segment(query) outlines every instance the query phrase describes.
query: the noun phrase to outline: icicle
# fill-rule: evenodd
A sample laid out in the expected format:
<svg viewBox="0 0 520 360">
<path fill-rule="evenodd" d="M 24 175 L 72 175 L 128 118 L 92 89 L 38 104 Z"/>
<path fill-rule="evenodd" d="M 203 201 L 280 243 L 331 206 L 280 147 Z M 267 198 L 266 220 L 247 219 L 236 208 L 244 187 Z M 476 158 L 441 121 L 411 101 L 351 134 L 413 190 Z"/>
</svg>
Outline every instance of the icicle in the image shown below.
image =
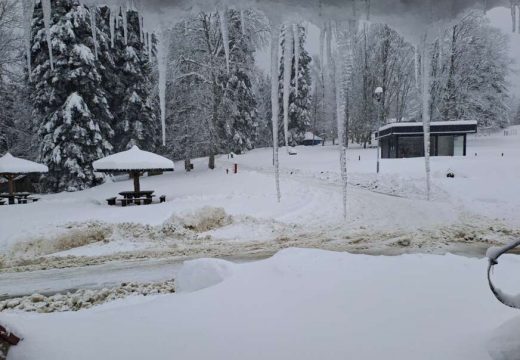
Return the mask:
<svg viewBox="0 0 520 360">
<path fill-rule="evenodd" d="M 122 17 L 122 8 L 120 7 L 115 7 L 115 13 L 114 11 L 115 16 L 115 20 L 114 25 L 115 23 L 115 29 L 119 29 L 120 22 L 119 18 L 121 14 Z"/>
<path fill-rule="evenodd" d="M 45 28 L 46 32 L 46 37 L 48 46 L 50 65 L 51 70 L 53 71 L 54 69 L 54 65 L 52 45 L 51 32 L 51 10 L 52 12 L 51 5 L 51 0 L 42 0 L 41 2 L 42 4 L 44 23 Z"/>
<path fill-rule="evenodd" d="M 97 7 L 93 6 L 90 9 L 90 19 L 92 35 L 94 47 L 95 54 L 95 58 L 97 61 L 98 57 L 98 48 L 97 35 L 96 14 L 96 8 Z"/>
<path fill-rule="evenodd" d="M 245 12 L 242 8 L 240 11 L 241 30 L 242 35 L 245 35 L 246 33 L 245 16 Z"/>
<path fill-rule="evenodd" d="M 229 37 L 228 29 L 227 16 L 227 9 L 226 7 L 223 11 L 219 10 L 220 23 L 223 43 L 225 53 L 226 61 L 227 72 L 229 73 L 230 69 L 230 58 Z"/>
<path fill-rule="evenodd" d="M 443 46 L 443 31 L 441 27 L 439 27 L 439 31 L 438 46 L 439 46 L 438 51 L 439 51 L 438 56 L 438 69 L 442 69 L 442 64 L 444 55 Z"/>
<path fill-rule="evenodd" d="M 280 30 L 276 25 L 272 24 L 271 27 L 271 96 L 273 136 L 273 162 L 275 173 L 275 180 L 278 202 L 282 201 L 281 200 L 280 181 L 278 149 L 278 134 L 279 100 L 278 96 L 279 86 L 278 80 L 279 76 L 279 65 L 278 60 Z"/>
<path fill-rule="evenodd" d="M 146 44 L 148 52 L 149 61 L 152 61 L 152 44 L 151 35 L 150 33 L 146 33 Z"/>
<path fill-rule="evenodd" d="M 31 30 L 32 32 L 32 20 L 34 12 L 34 0 L 24 0 L 23 4 L 24 24 L 24 31 L 26 51 L 27 68 L 29 80 L 31 83 L 32 79 L 32 57 L 31 53 L 32 51 L 31 46 L 32 40 L 31 42 L 32 35 Z"/>
<path fill-rule="evenodd" d="M 293 44 L 293 38 L 291 29 L 290 25 L 285 26 L 284 39 L 285 46 L 283 56 L 284 60 L 283 85 L 283 112 L 284 128 L 284 132 L 285 146 L 289 152 L 289 111 L 290 89 L 292 70 Z"/>
<path fill-rule="evenodd" d="M 299 92 L 299 70 L 300 50 L 300 46 L 299 25 L 294 23 L 293 28 L 294 45 L 295 67 L 294 71 L 295 77 L 295 96 L 297 99 Z"/>
<path fill-rule="evenodd" d="M 159 79 L 158 83 L 159 89 L 159 94 L 161 114 L 162 142 L 166 146 L 166 85 L 167 69 L 169 50 L 169 34 L 167 30 L 161 30 L 158 51 L 158 65 Z"/>
<path fill-rule="evenodd" d="M 422 70 L 422 114 L 423 120 L 424 142 L 425 159 L 426 181 L 426 195 L 428 201 L 431 197 L 431 180 L 430 157 L 430 70 L 431 62 L 430 55 L 428 52 L 427 39 L 427 35 L 426 33 L 423 43 Z"/>
<path fill-rule="evenodd" d="M 338 37 L 336 34 L 336 46 L 335 59 L 332 60 L 332 66 L 334 67 L 335 79 L 336 101 L 336 113 L 338 137 L 340 156 L 340 166 L 342 183 L 343 203 L 343 214 L 345 221 L 347 218 L 347 167 L 347 150 L 345 142 L 345 107 L 346 109 L 345 99 L 344 84 L 351 75 L 344 72 L 352 70 L 350 66 L 345 69 L 341 66 L 343 60 L 346 58 L 348 65 L 351 47 L 349 43 L 347 46 L 347 54 L 343 55 L 339 43 Z"/>
<path fill-rule="evenodd" d="M 327 54 L 326 77 L 326 86 L 327 94 L 326 98 L 327 102 L 329 120 L 331 129 L 335 128 L 334 127 L 335 113 L 334 109 L 336 108 L 336 99 L 334 95 L 335 70 L 333 62 L 334 61 L 332 51 L 332 39 L 333 35 L 332 32 L 331 23 L 329 22 L 326 26 L 326 50 Z"/>
<path fill-rule="evenodd" d="M 145 42 L 145 36 L 144 23 L 144 19 L 141 15 L 140 17 L 140 42 L 143 43 Z"/>
<path fill-rule="evenodd" d="M 414 68 L 415 74 L 415 85 L 418 90 L 419 88 L 419 54 L 417 46 L 414 46 L 414 64 L 415 70 Z"/>
<path fill-rule="evenodd" d="M 513 0 L 512 2 L 511 0 L 511 8 L 512 26 L 512 32 L 515 33 L 516 31 L 516 22 L 517 18 L 516 13 L 516 5 Z"/>
<path fill-rule="evenodd" d="M 517 7 L 515 13 L 516 11 L 517 18 L 516 23 L 517 31 L 520 35 L 520 8 L 518 4 L 517 3 Z"/>
<path fill-rule="evenodd" d="M 115 7 L 110 7 L 109 25 L 110 29 L 111 47 L 114 48 L 115 36 L 115 25 L 117 16 L 116 11 L 117 11 Z"/>
<path fill-rule="evenodd" d="M 123 9 L 121 13 L 122 13 L 123 28 L 124 38 L 124 44 L 127 45 L 128 43 L 128 28 L 127 9 Z"/>
</svg>

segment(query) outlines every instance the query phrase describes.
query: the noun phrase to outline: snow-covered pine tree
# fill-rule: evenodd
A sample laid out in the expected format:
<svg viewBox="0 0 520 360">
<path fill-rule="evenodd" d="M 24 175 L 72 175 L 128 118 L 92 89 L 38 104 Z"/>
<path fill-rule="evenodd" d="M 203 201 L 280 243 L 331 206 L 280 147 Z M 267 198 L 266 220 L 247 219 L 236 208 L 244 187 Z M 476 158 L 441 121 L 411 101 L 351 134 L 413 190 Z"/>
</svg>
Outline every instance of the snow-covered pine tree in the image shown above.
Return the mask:
<svg viewBox="0 0 520 360">
<path fill-rule="evenodd" d="M 312 59 L 305 48 L 306 38 L 306 28 L 298 24 L 297 29 L 299 47 L 298 82 L 296 82 L 295 71 L 296 62 L 295 57 L 296 50 L 292 55 L 292 62 L 289 104 L 289 144 L 294 145 L 299 143 L 304 140 L 305 132 L 311 128 L 312 110 L 312 87 L 311 64 Z M 281 36 L 281 53 L 279 78 L 280 86 L 279 94 L 280 102 L 280 134 L 283 134 L 283 81 L 284 67 L 285 45 L 285 36 Z M 292 35 L 293 30 L 291 26 L 282 28 L 282 35 L 287 31 Z M 296 91 L 296 83 L 298 83 L 298 91 Z M 283 135 L 278 138 L 283 139 Z M 294 45 L 292 49 L 296 49 Z M 294 36 L 289 37 L 294 39 Z"/>
<path fill-rule="evenodd" d="M 223 75 L 224 93 L 223 92 L 221 121 L 219 125 L 220 141 L 223 142 L 221 148 L 238 153 L 252 149 L 256 141 L 257 115 L 257 104 L 255 98 L 251 79 L 254 66 L 254 52 L 248 32 L 243 32 L 242 28 L 240 11 L 234 10 L 228 10 L 228 34 L 230 42 L 230 72 Z"/>
<path fill-rule="evenodd" d="M 134 144 L 145 150 L 154 150 L 158 139 L 158 128 L 157 109 L 153 109 L 155 104 L 150 101 L 153 89 L 151 64 L 149 60 L 147 46 L 141 41 L 139 13 L 134 10 L 121 10 L 126 12 L 126 22 L 122 21 L 122 11 L 116 19 L 120 22 L 116 30 L 113 54 L 118 78 L 121 83 L 123 92 L 119 97 L 117 93 L 113 103 L 115 139 L 114 143 L 116 150 L 120 151 L 130 149 Z"/>
<path fill-rule="evenodd" d="M 107 100 L 112 113 L 114 116 L 112 126 L 115 130 L 118 124 L 120 110 L 125 91 L 124 85 L 120 76 L 124 48 L 123 45 L 123 36 L 121 27 L 117 28 L 120 33 L 120 41 L 112 47 L 110 22 L 117 18 L 111 18 L 111 11 L 115 11 L 106 5 L 98 8 L 96 17 L 97 21 L 98 30 L 98 70 L 102 78 L 102 83 L 107 95 Z M 119 148 L 117 143 L 118 137 L 114 136 L 112 143 L 114 150 Z"/>
<path fill-rule="evenodd" d="M 75 0 L 57 0 L 52 2 L 52 38 L 54 61 L 54 71 L 51 67 L 43 19 L 41 2 L 37 4 L 35 11 L 32 32 L 33 43 L 32 50 L 33 67 L 32 98 L 35 111 L 35 119 L 40 141 L 40 153 L 41 161 L 48 165 L 50 171 L 45 181 L 47 189 L 53 191 L 74 191 L 84 189 L 92 185 L 95 180 L 92 162 L 108 154 L 112 149 L 109 140 L 113 133 L 110 124 L 112 118 L 94 55 L 94 45 L 90 23 L 89 9 Z"/>
</svg>

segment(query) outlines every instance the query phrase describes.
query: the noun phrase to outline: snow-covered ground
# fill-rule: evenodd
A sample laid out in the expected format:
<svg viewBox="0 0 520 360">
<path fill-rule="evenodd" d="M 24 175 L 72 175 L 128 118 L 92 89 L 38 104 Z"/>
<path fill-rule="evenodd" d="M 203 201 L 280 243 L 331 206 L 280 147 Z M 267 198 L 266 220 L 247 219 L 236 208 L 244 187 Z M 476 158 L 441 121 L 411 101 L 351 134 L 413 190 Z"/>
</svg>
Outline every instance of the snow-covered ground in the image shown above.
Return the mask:
<svg viewBox="0 0 520 360">
<path fill-rule="evenodd" d="M 40 292 L 47 295 L 82 288 L 76 295 L 50 297 L 30 296 L 0 313 L 0 322 L 25 338 L 19 346 L 12 348 L 8 359 L 135 359 L 139 358 L 222 359 L 346 359 L 491 359 L 518 360 L 519 340 L 509 335 L 520 329 L 519 313 L 496 302 L 487 286 L 485 275 L 487 262 L 481 258 L 489 247 L 520 237 L 520 161 L 520 137 L 497 134 L 469 138 L 467 158 L 432 158 L 433 201 L 424 200 L 424 159 L 382 160 L 382 174 L 375 175 L 375 149 L 349 149 L 349 221 L 343 222 L 338 151 L 334 146 L 298 147 L 296 157 L 281 150 L 282 202 L 276 202 L 270 149 L 261 149 L 233 158 L 219 157 L 217 170 L 207 170 L 206 159 L 195 160 L 195 171 L 143 178 L 141 187 L 167 196 L 168 202 L 151 206 L 109 207 L 104 200 L 132 187 L 131 180 L 108 183 L 86 191 L 43 196 L 40 203 L 0 207 L 0 299 Z M 516 278 L 510 275 L 520 273 L 520 258 L 510 255 L 502 258 L 493 277 L 498 287 L 512 293 L 520 291 Z M 130 281 L 148 285 L 128 294 L 152 294 L 174 278 L 177 294 L 157 296 L 126 296 L 119 283 Z M 89 308 L 74 313 L 30 314 L 19 311 L 23 309 L 82 309 L 76 302 L 85 300 Z M 232 258 L 234 263 L 218 260 L 195 260 L 182 264 L 182 260 L 207 257 Z M 239 174 L 227 173 L 235 162 L 239 167 Z M 477 256 L 440 255 L 450 252 Z M 239 263 L 268 257 L 277 252 L 274 257 L 254 262 Z M 446 177 L 448 170 L 455 174 L 454 180 Z"/>
<path fill-rule="evenodd" d="M 508 357 L 498 357 L 512 347 L 511 328 L 517 329 L 519 313 L 498 303 L 488 289 L 485 279 L 486 261 L 451 255 L 405 255 L 394 257 L 358 255 L 311 250 L 288 249 L 270 259 L 241 265 L 212 260 L 200 260 L 186 264 L 178 273 L 178 293 L 164 296 L 133 297 L 73 313 L 59 313 L 42 315 L 23 313 L 0 313 L 0 321 L 25 338 L 19 345 L 11 349 L 8 360 L 51 359 L 55 360 L 108 359 L 287 359 L 402 359 L 491 360 L 490 352 L 497 359 L 518 359 L 517 354 L 510 352 Z M 520 272 L 520 260 L 515 255 L 502 259 L 501 275 Z M 500 276 L 501 284 L 511 289 L 517 280 L 509 276 Z M 509 336 L 501 336 L 505 330 L 494 331 L 508 320 Z"/>
<path fill-rule="evenodd" d="M 485 247 L 506 241 L 520 229 L 520 186 L 520 136 L 496 135 L 469 137 L 467 157 L 432 158 L 433 202 L 424 200 L 425 177 L 423 159 L 382 160 L 382 174 L 375 175 L 375 149 L 349 149 L 349 190 L 348 221 L 343 223 L 337 147 L 297 147 L 297 156 L 290 156 L 282 149 L 280 153 L 282 173 L 282 202 L 277 204 L 274 186 L 271 149 L 259 149 L 232 159 L 223 156 L 218 159 L 216 171 L 207 170 L 206 159 L 195 160 L 195 171 L 187 173 L 181 170 L 160 176 L 143 178 L 141 188 L 155 190 L 157 195 L 166 194 L 168 201 L 164 204 L 125 208 L 108 206 L 104 200 L 132 187 L 130 180 L 105 184 L 86 191 L 43 196 L 40 202 L 28 205 L 0 207 L 0 255 L 4 255 L 4 267 L 23 257 L 23 264 L 31 264 L 32 259 L 43 256 L 78 257 L 108 257 L 118 254 L 159 253 L 206 254 L 211 256 L 232 255 L 253 247 L 273 253 L 280 248 L 291 246 L 314 247 L 370 253 L 436 252 L 457 251 L 484 254 Z M 239 166 L 239 174 L 226 173 L 235 161 Z M 445 177 L 449 169 L 455 173 L 455 180 Z"/>
</svg>

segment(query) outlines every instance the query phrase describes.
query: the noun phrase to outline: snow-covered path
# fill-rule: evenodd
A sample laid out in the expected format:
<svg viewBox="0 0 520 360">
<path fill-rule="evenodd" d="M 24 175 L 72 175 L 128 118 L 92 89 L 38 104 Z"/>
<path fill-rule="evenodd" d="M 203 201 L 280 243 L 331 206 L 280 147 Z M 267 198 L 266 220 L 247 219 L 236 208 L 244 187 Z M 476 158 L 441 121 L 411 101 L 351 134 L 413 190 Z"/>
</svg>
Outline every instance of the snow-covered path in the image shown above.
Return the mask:
<svg viewBox="0 0 520 360">
<path fill-rule="evenodd" d="M 424 201 L 424 179 L 422 159 L 383 160 L 381 175 L 375 175 L 375 149 L 349 149 L 349 219 L 343 222 L 338 152 L 334 146 L 298 147 L 296 157 L 280 152 L 283 200 L 277 204 L 274 186 L 271 149 L 259 149 L 231 159 L 221 155 L 215 171 L 207 170 L 207 159 L 195 159 L 195 171 L 186 174 L 182 170 L 160 176 L 143 178 L 142 189 L 154 189 L 157 194 L 166 194 L 168 201 L 164 204 L 124 208 L 107 206 L 105 199 L 133 186 L 131 181 L 108 183 L 86 191 L 43 196 L 39 203 L 20 206 L 0 207 L 0 263 L 6 271 L 22 271 L 99 264 L 107 261 L 158 258 L 249 256 L 254 253 L 268 256 L 285 247 L 306 247 L 371 254 L 398 254 L 416 252 L 484 254 L 487 247 L 509 241 L 520 234 L 520 189 L 517 182 L 520 175 L 520 137 L 496 135 L 470 138 L 470 151 L 479 154 L 462 158 L 432 158 L 433 202 Z M 225 173 L 235 162 L 239 167 L 239 174 Z M 444 174 L 448 168 L 455 172 L 456 179 L 447 179 Z"/>
</svg>

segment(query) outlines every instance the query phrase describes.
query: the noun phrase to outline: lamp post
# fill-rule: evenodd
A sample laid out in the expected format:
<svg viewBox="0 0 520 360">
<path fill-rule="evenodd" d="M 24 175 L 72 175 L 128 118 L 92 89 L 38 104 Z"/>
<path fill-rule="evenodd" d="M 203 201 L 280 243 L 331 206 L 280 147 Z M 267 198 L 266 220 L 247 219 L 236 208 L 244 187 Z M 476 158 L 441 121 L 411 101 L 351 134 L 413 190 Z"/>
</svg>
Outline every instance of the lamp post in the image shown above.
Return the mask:
<svg viewBox="0 0 520 360">
<path fill-rule="evenodd" d="M 378 119 L 376 123 L 377 125 L 377 134 L 376 138 L 377 142 L 377 167 L 376 169 L 378 175 L 380 171 L 380 148 L 379 131 L 381 124 L 381 118 L 383 117 L 382 100 L 383 95 L 384 91 L 382 87 L 377 87 L 374 92 L 374 97 L 378 105 Z"/>
</svg>

